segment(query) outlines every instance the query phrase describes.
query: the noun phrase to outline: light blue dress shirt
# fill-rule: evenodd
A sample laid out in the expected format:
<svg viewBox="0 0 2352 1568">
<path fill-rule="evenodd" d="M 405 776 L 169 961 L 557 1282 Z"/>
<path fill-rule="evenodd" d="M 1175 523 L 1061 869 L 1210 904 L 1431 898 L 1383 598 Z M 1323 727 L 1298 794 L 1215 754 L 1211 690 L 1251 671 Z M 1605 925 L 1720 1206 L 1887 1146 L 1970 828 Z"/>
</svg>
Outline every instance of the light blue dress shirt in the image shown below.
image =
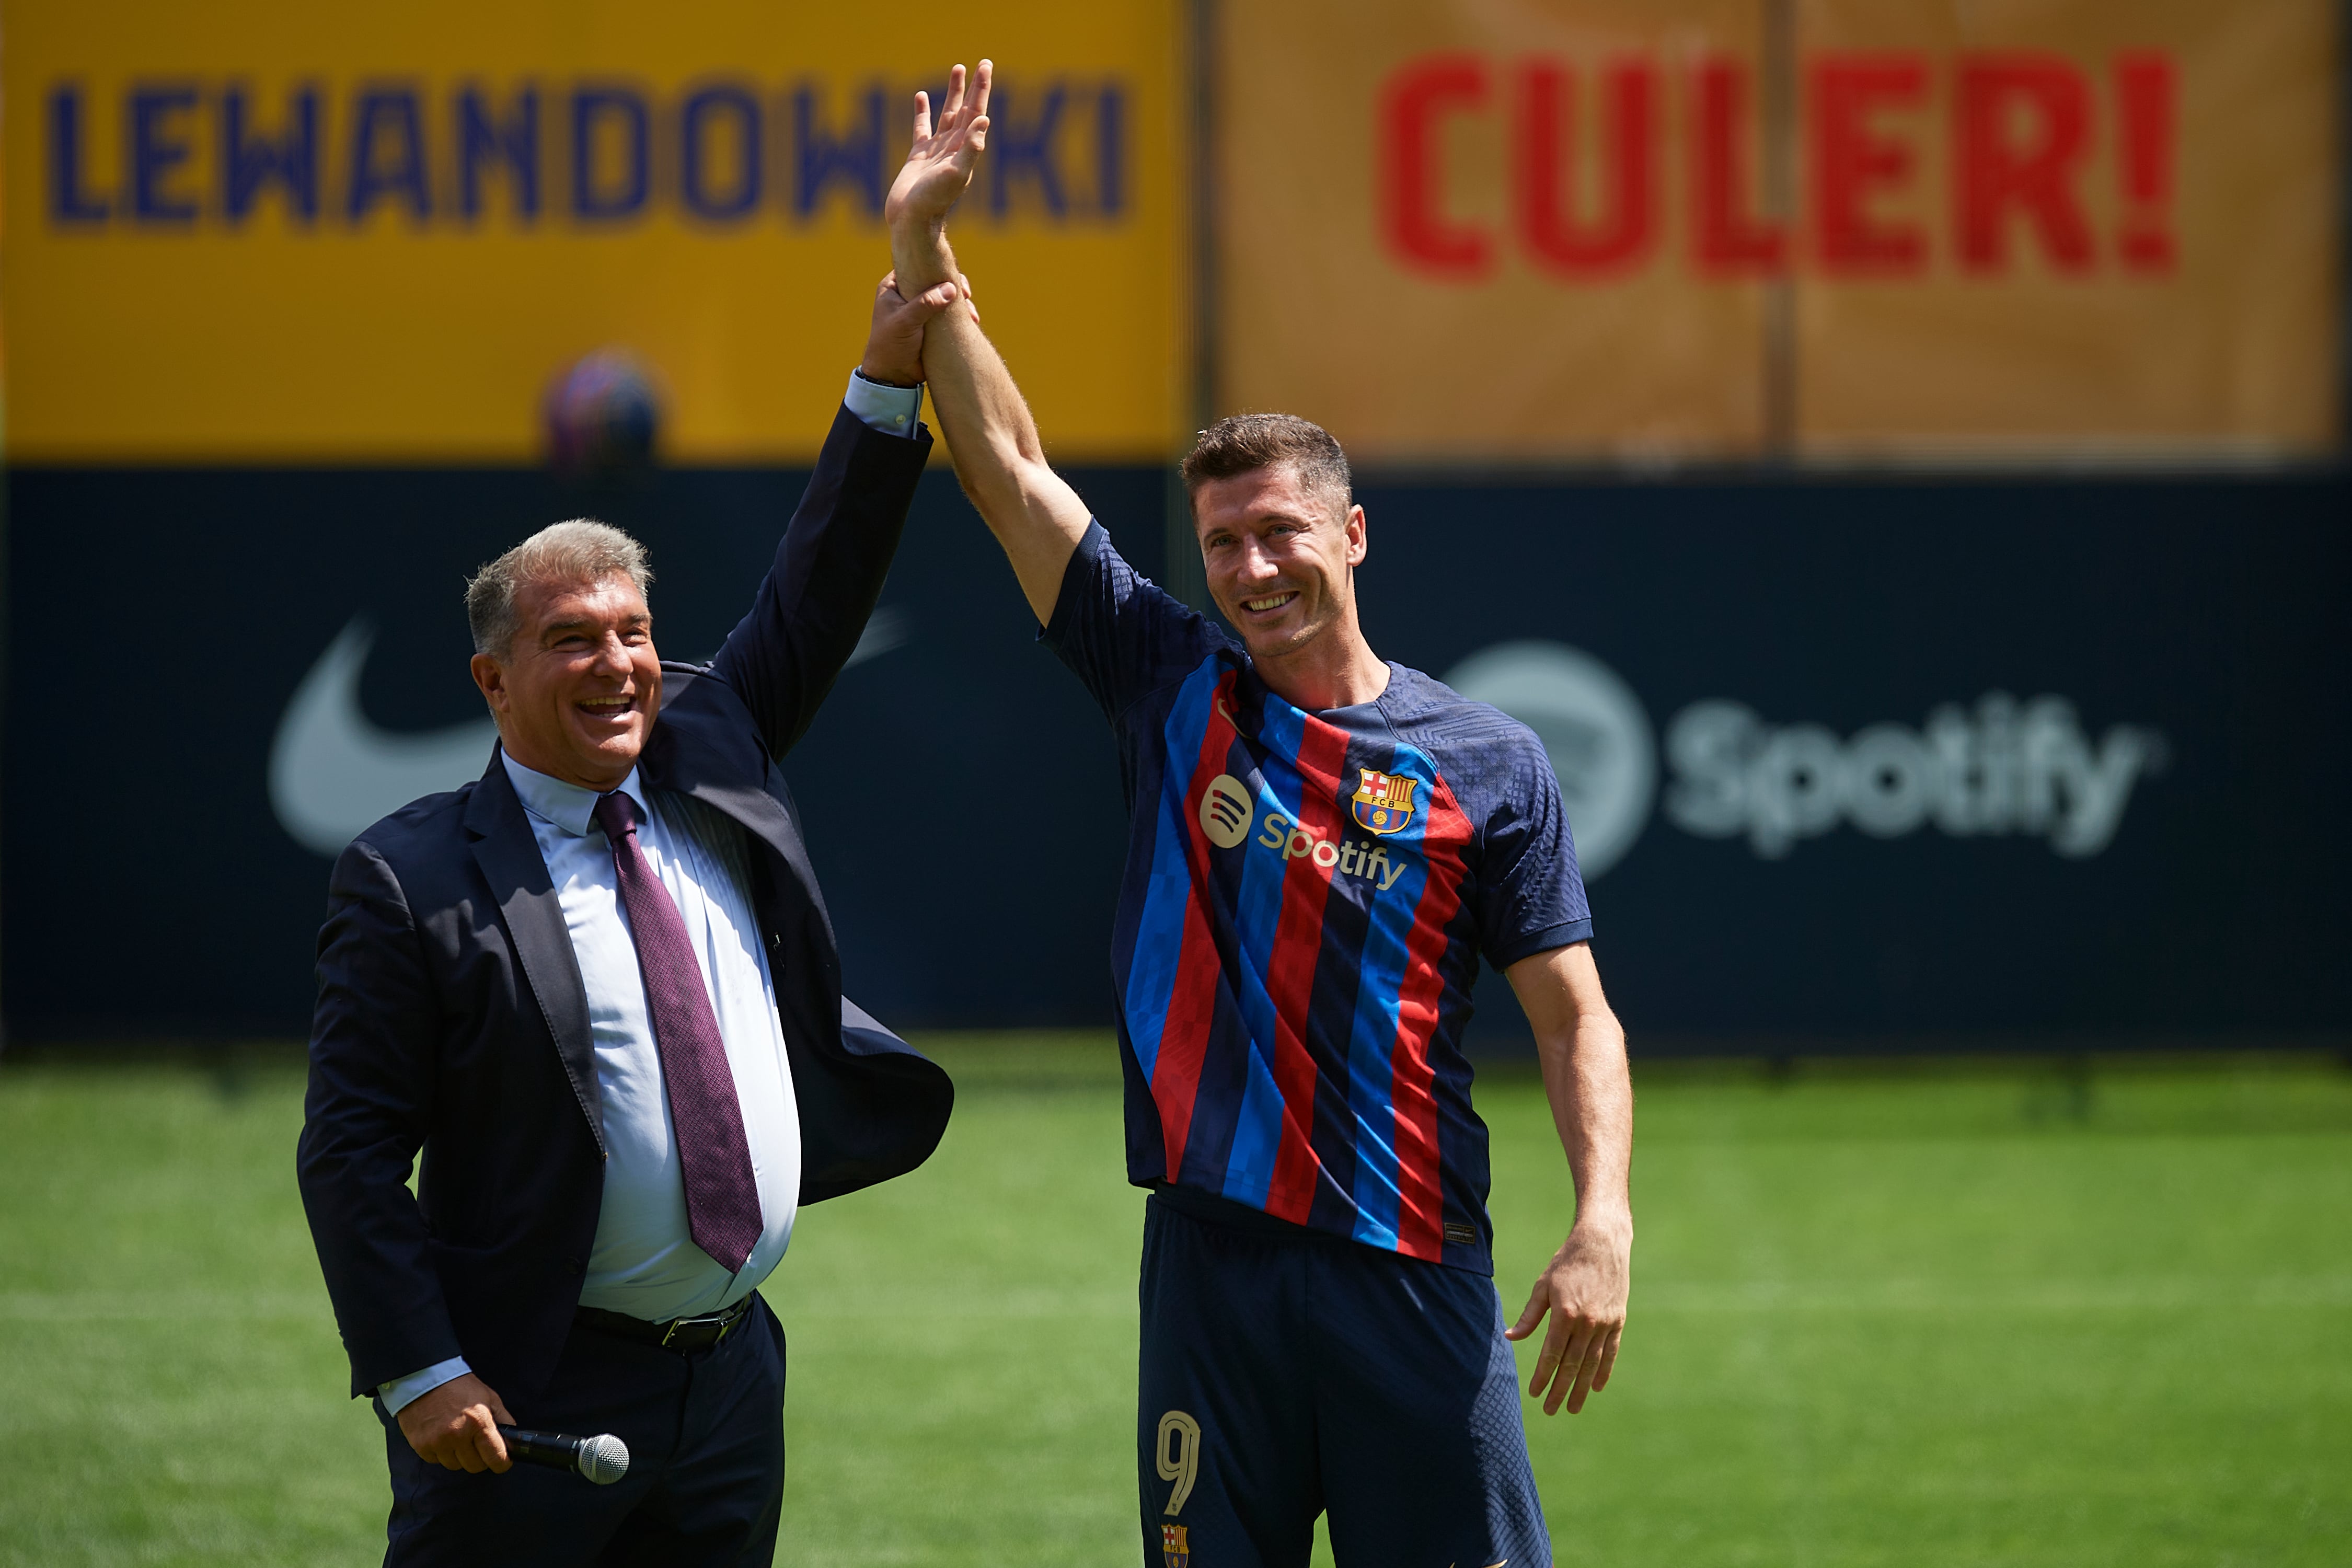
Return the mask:
<svg viewBox="0 0 2352 1568">
<path fill-rule="evenodd" d="M 640 809 L 639 849 L 674 903 L 699 967 L 728 1056 L 759 1193 L 763 1233 L 739 1272 L 727 1270 L 690 1240 L 680 1161 L 635 945 L 618 890 L 614 847 L 592 819 L 598 794 L 537 773 L 502 756 L 545 861 L 577 956 L 587 998 L 606 1152 L 603 1199 L 581 1304 L 656 1321 L 718 1310 L 747 1296 L 782 1258 L 796 1211 L 800 1173 L 799 1122 L 770 969 L 751 897 L 750 850 L 740 826 L 689 797 L 645 790 L 634 770 L 619 787 Z"/>
<path fill-rule="evenodd" d="M 500 754 L 524 807 L 564 916 L 586 990 L 607 1154 L 602 1207 L 580 1303 L 655 1321 L 715 1311 L 748 1296 L 782 1261 L 796 1214 L 801 1170 L 800 1127 L 771 973 L 750 893 L 750 847 L 740 826 L 689 797 L 644 791 L 634 770 L 620 786 L 640 807 L 639 846 L 677 907 L 701 968 L 732 1071 L 761 1202 L 763 1235 L 740 1270 L 730 1273 L 695 1246 L 688 1232 L 682 1176 L 635 948 L 619 897 L 613 847 L 592 820 L 596 794 L 527 768 Z M 854 374 L 845 405 L 873 429 L 914 437 L 921 389 L 887 386 Z M 391 1414 L 471 1368 L 458 1356 L 381 1385 L 379 1393 Z"/>
</svg>

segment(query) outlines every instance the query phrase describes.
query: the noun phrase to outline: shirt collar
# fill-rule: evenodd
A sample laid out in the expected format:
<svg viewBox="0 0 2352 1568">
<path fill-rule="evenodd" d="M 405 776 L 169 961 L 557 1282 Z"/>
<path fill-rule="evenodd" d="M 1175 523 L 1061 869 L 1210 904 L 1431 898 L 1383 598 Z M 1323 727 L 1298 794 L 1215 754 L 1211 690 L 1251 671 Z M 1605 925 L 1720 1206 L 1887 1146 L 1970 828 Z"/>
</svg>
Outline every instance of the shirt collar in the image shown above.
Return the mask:
<svg viewBox="0 0 2352 1568">
<path fill-rule="evenodd" d="M 501 749 L 500 760 L 528 814 L 576 837 L 585 837 L 593 826 L 593 813 L 600 793 L 551 777 L 522 765 Z M 618 788 L 637 805 L 642 821 L 652 815 L 636 770 L 633 769 Z"/>
</svg>

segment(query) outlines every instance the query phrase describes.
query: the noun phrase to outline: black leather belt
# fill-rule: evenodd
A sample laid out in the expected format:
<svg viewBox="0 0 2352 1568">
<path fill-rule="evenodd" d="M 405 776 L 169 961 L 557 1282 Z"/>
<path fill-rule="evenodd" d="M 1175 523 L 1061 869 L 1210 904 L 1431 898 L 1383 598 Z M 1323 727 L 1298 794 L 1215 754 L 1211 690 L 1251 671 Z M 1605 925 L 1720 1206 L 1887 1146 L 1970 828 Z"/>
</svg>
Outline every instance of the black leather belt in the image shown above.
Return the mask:
<svg viewBox="0 0 2352 1568">
<path fill-rule="evenodd" d="M 716 1312 L 655 1322 L 601 1309 L 580 1307 L 575 1319 L 583 1326 L 616 1336 L 658 1345 L 677 1353 L 686 1353 L 719 1343 L 748 1317 L 755 1296 L 749 1294 L 736 1303 Z"/>
</svg>

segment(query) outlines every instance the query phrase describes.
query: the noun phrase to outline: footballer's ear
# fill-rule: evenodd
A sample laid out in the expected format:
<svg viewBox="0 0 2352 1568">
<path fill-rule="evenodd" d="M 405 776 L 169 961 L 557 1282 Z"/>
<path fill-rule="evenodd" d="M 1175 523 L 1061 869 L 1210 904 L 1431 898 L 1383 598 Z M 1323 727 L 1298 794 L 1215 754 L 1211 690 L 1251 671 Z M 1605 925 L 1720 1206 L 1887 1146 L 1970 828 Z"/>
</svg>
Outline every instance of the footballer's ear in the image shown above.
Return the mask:
<svg viewBox="0 0 2352 1568">
<path fill-rule="evenodd" d="M 1369 549 L 1366 514 L 1360 503 L 1350 506 L 1346 523 L 1346 533 L 1348 541 L 1348 563 L 1351 566 L 1360 565 L 1367 557 Z"/>
</svg>

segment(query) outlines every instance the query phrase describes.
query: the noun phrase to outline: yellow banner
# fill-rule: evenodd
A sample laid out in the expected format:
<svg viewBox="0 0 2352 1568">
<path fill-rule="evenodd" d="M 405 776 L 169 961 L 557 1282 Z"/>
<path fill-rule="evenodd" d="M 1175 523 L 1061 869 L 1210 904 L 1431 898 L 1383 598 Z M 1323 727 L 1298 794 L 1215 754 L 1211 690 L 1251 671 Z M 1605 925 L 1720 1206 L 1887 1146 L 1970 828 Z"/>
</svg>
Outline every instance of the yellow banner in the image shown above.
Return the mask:
<svg viewBox="0 0 2352 1568">
<path fill-rule="evenodd" d="M 923 27 L 854 6 L 706 3 L 320 6 L 275 0 L 222 7 L 91 2 L 10 5 L 5 64 L 6 187 L 0 291 L 6 328 L 8 455 L 18 461 L 526 460 L 540 451 L 539 407 L 551 378 L 587 352 L 621 347 L 646 365 L 663 398 L 665 455 L 690 462 L 785 461 L 812 453 L 861 345 L 874 283 L 888 267 L 880 202 L 906 145 L 912 92 L 989 51 L 1003 63 L 990 150 L 956 234 L 989 326 L 1022 374 L 1058 456 L 1079 459 L 1164 458 L 1180 420 L 1174 22 L 1168 0 L 1102 7 L 1062 0 Z"/>
<path fill-rule="evenodd" d="M 1843 0 L 1277 0 L 1219 10 L 1216 404 L 1305 413 L 1372 459 L 1672 460 L 1767 454 L 1864 460 L 2284 457 L 2331 450 L 2338 427 L 2338 38 L 2333 1 L 1995 0 L 1962 6 Z"/>
</svg>

